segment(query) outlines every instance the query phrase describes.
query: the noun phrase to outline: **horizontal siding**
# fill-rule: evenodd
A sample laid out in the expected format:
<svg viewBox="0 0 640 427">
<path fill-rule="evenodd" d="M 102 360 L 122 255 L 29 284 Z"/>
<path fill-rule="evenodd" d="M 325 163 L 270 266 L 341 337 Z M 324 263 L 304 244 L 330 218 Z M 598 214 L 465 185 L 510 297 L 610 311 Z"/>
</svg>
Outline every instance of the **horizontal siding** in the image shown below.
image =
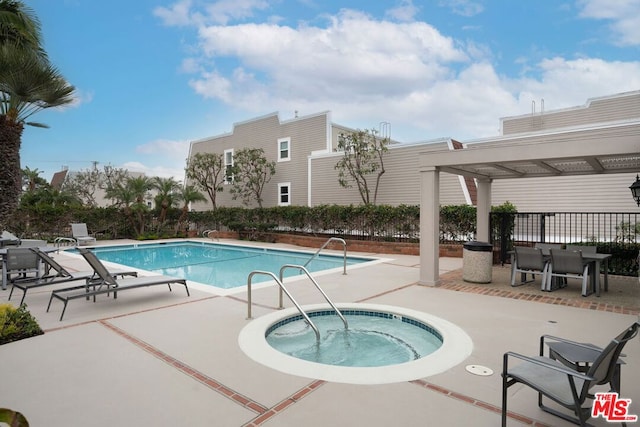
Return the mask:
<svg viewBox="0 0 640 427">
<path fill-rule="evenodd" d="M 519 211 L 528 212 L 638 212 L 638 208 L 631 195 L 629 187 L 635 180 L 635 174 L 612 174 L 610 175 L 594 175 L 498 180 L 493 181 L 491 192 L 493 205 L 498 205 L 508 201 L 514 204 Z"/>
<path fill-rule="evenodd" d="M 384 157 L 385 172 L 381 178 L 377 200 L 377 204 L 399 205 L 404 204 L 417 206 L 420 202 L 420 173 L 418 168 L 419 154 L 429 150 L 436 150 L 446 148 L 445 144 L 431 144 L 431 146 L 419 145 L 406 146 L 398 145 L 391 147 Z M 334 168 L 342 156 L 338 152 L 330 156 L 317 157 L 312 160 L 312 171 L 313 179 L 311 191 L 312 206 L 324 204 L 361 204 L 362 200 L 357 187 L 347 188 L 341 187 L 338 182 L 338 171 Z M 465 198 L 458 177 L 450 174 L 441 174 L 440 183 L 440 196 L 441 204 L 465 204 Z M 375 187 L 375 176 L 371 176 L 370 182 L 371 198 Z"/>
<path fill-rule="evenodd" d="M 640 91 L 627 94 L 591 100 L 588 105 L 581 107 L 529 115 L 502 119 L 502 133 L 505 135 L 550 129 L 578 126 L 591 125 L 614 121 L 640 118 Z"/>
</svg>

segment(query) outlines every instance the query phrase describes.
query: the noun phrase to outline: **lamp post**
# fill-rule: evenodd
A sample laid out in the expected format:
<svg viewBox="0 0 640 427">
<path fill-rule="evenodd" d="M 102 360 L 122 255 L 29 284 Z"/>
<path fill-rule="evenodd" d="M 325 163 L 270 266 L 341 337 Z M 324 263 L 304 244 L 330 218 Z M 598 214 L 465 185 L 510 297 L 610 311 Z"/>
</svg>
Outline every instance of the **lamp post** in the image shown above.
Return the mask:
<svg viewBox="0 0 640 427">
<path fill-rule="evenodd" d="M 638 175 L 637 174 L 635 182 L 629 187 L 632 193 L 632 195 L 638 206 L 640 206 L 640 179 Z"/>
</svg>

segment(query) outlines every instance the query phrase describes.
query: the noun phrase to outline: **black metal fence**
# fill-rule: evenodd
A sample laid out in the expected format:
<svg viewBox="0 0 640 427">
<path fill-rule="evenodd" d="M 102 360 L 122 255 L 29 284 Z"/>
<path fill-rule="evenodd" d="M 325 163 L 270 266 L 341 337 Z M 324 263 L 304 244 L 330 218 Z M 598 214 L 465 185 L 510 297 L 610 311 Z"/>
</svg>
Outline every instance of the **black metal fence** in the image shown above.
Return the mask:
<svg viewBox="0 0 640 427">
<path fill-rule="evenodd" d="M 599 252 L 613 254 L 608 273 L 624 275 L 638 275 L 638 256 L 640 248 L 640 213 L 591 213 L 561 212 L 501 213 L 493 212 L 491 216 L 491 239 L 500 261 L 504 263 L 510 260 L 508 252 L 518 245 L 524 246 L 533 245 L 538 242 L 545 243 L 576 244 L 597 246 Z"/>
</svg>

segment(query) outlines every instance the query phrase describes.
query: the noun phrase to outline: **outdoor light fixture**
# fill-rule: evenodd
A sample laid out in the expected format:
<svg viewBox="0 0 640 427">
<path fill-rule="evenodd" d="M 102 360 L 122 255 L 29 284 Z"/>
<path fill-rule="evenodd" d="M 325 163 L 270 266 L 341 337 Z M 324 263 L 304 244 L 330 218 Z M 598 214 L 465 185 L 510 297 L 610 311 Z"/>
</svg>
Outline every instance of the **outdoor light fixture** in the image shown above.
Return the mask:
<svg viewBox="0 0 640 427">
<path fill-rule="evenodd" d="M 629 187 L 632 193 L 632 195 L 638 206 L 640 206 L 640 179 L 638 175 L 637 174 L 635 182 Z"/>
</svg>

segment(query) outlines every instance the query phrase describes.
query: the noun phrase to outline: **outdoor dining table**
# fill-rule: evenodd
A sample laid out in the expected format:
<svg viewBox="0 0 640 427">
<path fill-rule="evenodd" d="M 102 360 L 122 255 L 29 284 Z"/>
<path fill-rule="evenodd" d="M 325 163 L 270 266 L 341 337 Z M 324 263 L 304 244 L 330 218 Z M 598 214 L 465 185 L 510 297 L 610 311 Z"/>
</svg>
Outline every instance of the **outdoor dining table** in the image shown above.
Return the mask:
<svg viewBox="0 0 640 427">
<path fill-rule="evenodd" d="M 593 265 L 589 272 L 597 296 L 600 296 L 600 277 L 601 263 L 604 267 L 604 288 L 605 292 L 608 292 L 608 263 L 610 258 L 612 258 L 612 254 L 598 253 L 582 253 L 582 258 L 586 261 Z M 516 267 L 515 251 L 509 251 L 511 260 L 512 270 Z M 542 247 L 542 253 L 545 258 L 550 257 L 550 250 Z"/>
<path fill-rule="evenodd" d="M 8 282 L 7 259 L 7 250 L 12 248 L 0 248 L 0 256 L 2 259 L 2 273 L 1 286 L 2 290 L 6 290 Z M 50 253 L 59 250 L 59 248 L 51 246 L 38 246 L 39 250 L 46 253 Z M 14 246 L 15 248 L 20 246 Z"/>
</svg>

